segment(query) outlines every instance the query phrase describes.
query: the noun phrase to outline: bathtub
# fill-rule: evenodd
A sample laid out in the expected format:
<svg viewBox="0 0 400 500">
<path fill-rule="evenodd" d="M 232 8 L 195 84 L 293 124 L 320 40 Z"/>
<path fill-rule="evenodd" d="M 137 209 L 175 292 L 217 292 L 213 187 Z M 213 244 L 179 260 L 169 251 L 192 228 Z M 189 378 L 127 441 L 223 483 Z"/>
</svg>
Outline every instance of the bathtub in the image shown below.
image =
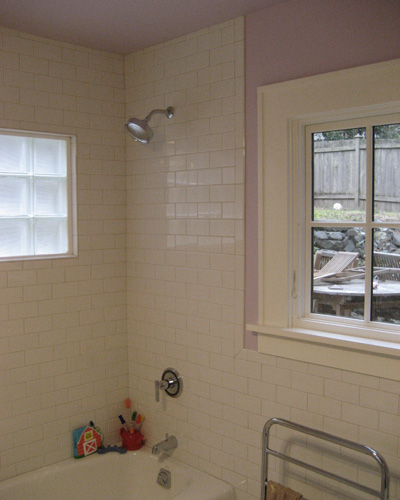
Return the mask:
<svg viewBox="0 0 400 500">
<path fill-rule="evenodd" d="M 69 459 L 59 463 L 0 482 L 0 500 L 6 500 L 172 500 L 235 500 L 234 488 L 230 484 L 188 466 L 165 454 L 158 457 L 152 455 L 147 447 L 140 450 L 123 454 L 112 452 L 101 455 L 96 453 L 81 459 Z M 171 488 L 166 489 L 156 482 L 161 467 L 171 472 Z"/>
</svg>

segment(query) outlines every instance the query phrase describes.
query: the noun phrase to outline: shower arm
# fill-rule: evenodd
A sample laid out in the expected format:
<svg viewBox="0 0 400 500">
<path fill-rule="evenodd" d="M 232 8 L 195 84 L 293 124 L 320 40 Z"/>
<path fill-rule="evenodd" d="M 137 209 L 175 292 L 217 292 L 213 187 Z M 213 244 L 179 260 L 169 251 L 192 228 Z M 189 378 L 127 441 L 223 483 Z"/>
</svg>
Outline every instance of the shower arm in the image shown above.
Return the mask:
<svg viewBox="0 0 400 500">
<path fill-rule="evenodd" d="M 149 121 L 153 115 L 154 114 L 162 114 L 166 116 L 168 117 L 166 118 L 172 118 L 174 115 L 174 109 L 173 107 L 169 107 L 166 109 L 155 109 L 153 110 L 146 116 L 145 121 Z"/>
</svg>

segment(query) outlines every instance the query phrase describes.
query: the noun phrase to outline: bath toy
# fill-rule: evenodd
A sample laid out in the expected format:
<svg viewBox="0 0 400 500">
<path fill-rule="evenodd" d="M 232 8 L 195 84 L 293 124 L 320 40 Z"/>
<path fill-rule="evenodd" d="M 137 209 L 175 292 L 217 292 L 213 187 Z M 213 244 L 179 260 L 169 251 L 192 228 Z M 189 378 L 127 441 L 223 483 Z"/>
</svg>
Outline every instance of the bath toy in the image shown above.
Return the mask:
<svg viewBox="0 0 400 500">
<path fill-rule="evenodd" d="M 121 454 L 123 454 L 127 452 L 127 450 L 121 446 L 113 445 L 107 445 L 109 446 L 98 448 L 98 450 L 97 450 L 99 454 L 104 454 L 110 452 L 117 452 Z"/>
</svg>

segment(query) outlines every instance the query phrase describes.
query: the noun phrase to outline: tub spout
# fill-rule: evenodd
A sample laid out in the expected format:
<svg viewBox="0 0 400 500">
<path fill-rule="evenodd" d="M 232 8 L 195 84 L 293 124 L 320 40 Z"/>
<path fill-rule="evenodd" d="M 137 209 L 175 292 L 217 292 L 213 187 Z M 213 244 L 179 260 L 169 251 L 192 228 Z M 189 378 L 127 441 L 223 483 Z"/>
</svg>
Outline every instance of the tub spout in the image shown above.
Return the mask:
<svg viewBox="0 0 400 500">
<path fill-rule="evenodd" d="M 169 437 L 167 433 L 166 435 L 166 439 L 154 445 L 152 449 L 152 454 L 157 455 L 165 451 L 176 448 L 178 444 L 177 438 L 175 436 L 171 436 Z"/>
</svg>

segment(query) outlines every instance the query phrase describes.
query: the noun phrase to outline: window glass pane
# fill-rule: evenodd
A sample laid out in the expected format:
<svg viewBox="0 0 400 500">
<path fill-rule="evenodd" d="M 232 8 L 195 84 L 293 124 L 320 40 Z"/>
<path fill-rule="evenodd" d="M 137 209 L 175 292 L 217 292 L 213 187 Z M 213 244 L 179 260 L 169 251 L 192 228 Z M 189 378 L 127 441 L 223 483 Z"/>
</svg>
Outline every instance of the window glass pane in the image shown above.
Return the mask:
<svg viewBox="0 0 400 500">
<path fill-rule="evenodd" d="M 366 171 L 366 128 L 358 128 L 312 133 L 313 159 L 313 221 L 365 221 Z"/>
<path fill-rule="evenodd" d="M 15 173 L 29 173 L 31 168 L 30 156 L 29 154 L 28 147 L 30 142 L 29 138 L 4 134 L 0 136 L 0 172 L 6 173 L 10 172 Z"/>
<path fill-rule="evenodd" d="M 372 296 L 371 319 L 374 321 L 400 324 L 400 230 L 397 228 L 382 228 L 374 230 L 373 280 Z"/>
<path fill-rule="evenodd" d="M 38 255 L 55 254 L 66 253 L 68 250 L 68 241 L 67 218 L 39 218 L 34 220 L 35 230 L 35 253 Z"/>
<path fill-rule="evenodd" d="M 73 141 L 70 137 L 47 135 L 41 133 L 0 130 L 0 260 L 8 260 L 8 258 L 29 258 L 37 256 L 50 256 L 62 254 L 75 253 L 74 242 L 70 242 L 69 237 L 75 226 L 74 221 L 69 218 L 70 212 L 75 217 L 73 202 L 75 185 L 69 177 L 72 172 L 72 159 Z"/>
<path fill-rule="evenodd" d="M 8 216 L 29 215 L 31 211 L 30 194 L 30 185 L 31 179 L 30 177 L 10 176 L 0 176 L 0 216 Z"/>
<path fill-rule="evenodd" d="M 365 253 L 365 230 L 361 228 L 327 228 L 321 227 L 312 229 L 313 266 L 312 271 L 311 312 L 315 313 L 363 319 L 364 315 L 365 279 L 364 259 Z"/>
<path fill-rule="evenodd" d="M 32 254 L 32 250 L 31 243 L 32 239 L 31 226 L 31 219 L 4 219 L 0 218 L 0 257 L 24 256 Z"/>
<path fill-rule="evenodd" d="M 374 220 L 384 222 L 389 221 L 400 221 L 400 213 L 400 123 L 374 127 Z"/>
<path fill-rule="evenodd" d="M 34 207 L 36 215 L 67 215 L 67 201 L 66 178 L 43 178 L 37 177 L 34 182 L 34 198 L 35 200 Z"/>
<path fill-rule="evenodd" d="M 34 171 L 35 175 L 51 175 L 66 176 L 66 141 L 57 139 L 34 138 Z"/>
</svg>

